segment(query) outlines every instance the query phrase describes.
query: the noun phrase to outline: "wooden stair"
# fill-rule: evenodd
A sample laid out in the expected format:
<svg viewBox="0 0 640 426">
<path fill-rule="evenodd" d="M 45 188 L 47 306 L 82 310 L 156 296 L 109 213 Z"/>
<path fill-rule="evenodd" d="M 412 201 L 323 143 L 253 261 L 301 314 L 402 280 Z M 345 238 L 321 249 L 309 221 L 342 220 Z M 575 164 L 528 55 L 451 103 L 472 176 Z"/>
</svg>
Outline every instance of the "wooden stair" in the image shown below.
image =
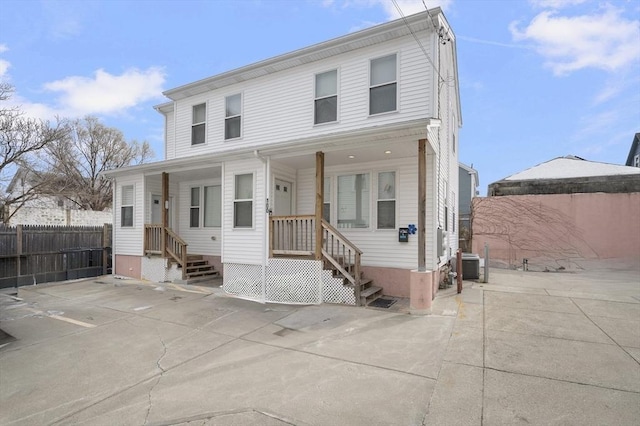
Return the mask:
<svg viewBox="0 0 640 426">
<path fill-rule="evenodd" d="M 187 255 L 186 275 L 187 279 L 187 284 L 192 284 L 220 277 L 219 271 L 215 270 L 214 266 L 209 264 L 208 260 L 205 260 L 202 255 Z"/>
<path fill-rule="evenodd" d="M 373 280 L 365 278 L 362 272 L 360 274 L 360 306 L 366 306 L 375 300 L 383 296 L 381 287 L 373 285 Z M 336 278 L 342 278 L 345 286 L 353 287 L 353 284 L 339 271 L 328 261 L 324 261 L 324 269 L 332 271 L 333 276 Z M 355 269 L 354 264 L 347 264 L 342 261 L 342 259 L 339 259 L 341 266 L 348 272 L 352 274 Z"/>
</svg>

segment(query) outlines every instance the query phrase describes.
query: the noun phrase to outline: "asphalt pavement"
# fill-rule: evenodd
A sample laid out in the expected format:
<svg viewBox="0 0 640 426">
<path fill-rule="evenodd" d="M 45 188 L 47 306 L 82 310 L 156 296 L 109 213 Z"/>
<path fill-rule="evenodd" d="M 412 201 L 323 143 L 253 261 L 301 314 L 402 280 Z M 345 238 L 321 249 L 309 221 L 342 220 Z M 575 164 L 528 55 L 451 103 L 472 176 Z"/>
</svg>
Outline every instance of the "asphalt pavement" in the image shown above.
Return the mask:
<svg viewBox="0 0 640 426">
<path fill-rule="evenodd" d="M 0 360 L 0 425 L 9 425 L 395 425 L 639 425 L 640 413 L 640 271 L 636 270 L 601 270 L 554 273 L 491 270 L 490 283 L 465 282 L 462 295 L 451 288 L 438 293 L 430 316 L 412 316 L 400 309 L 361 308 L 336 305 L 313 306 L 262 304 L 225 295 L 220 288 L 117 279 L 109 276 L 71 282 L 22 287 L 16 295 L 0 294 Z"/>
</svg>

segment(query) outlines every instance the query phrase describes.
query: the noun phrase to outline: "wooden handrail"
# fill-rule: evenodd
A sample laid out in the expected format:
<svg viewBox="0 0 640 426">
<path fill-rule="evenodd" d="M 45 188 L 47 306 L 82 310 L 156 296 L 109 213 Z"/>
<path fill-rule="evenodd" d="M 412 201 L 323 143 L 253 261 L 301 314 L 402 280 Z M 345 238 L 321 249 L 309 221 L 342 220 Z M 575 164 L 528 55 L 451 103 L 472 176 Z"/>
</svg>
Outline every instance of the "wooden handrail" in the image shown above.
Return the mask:
<svg viewBox="0 0 640 426">
<path fill-rule="evenodd" d="M 362 251 L 358 249 L 356 245 L 351 242 L 338 231 L 338 230 L 325 220 L 323 218 L 322 222 L 323 228 L 325 228 L 329 230 L 335 235 L 341 239 L 345 245 L 349 246 L 360 254 L 362 254 Z"/>
<path fill-rule="evenodd" d="M 182 278 L 186 280 L 187 252 L 187 248 L 188 244 L 178 235 L 171 229 L 167 227 L 163 229 L 162 225 L 158 224 L 145 224 L 144 251 L 147 254 L 164 254 L 161 241 L 164 232 L 166 248 L 166 253 L 180 265 L 182 270 Z"/>
</svg>

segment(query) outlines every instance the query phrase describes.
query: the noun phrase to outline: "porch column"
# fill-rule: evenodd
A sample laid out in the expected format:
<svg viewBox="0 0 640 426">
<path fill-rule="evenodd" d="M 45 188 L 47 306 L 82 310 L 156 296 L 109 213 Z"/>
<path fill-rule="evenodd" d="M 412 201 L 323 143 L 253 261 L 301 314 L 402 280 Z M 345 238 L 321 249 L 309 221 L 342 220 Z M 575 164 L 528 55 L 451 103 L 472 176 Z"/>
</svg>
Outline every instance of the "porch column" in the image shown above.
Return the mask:
<svg viewBox="0 0 640 426">
<path fill-rule="evenodd" d="M 418 271 L 422 272 L 426 271 L 426 233 L 425 229 L 426 215 L 426 139 L 420 139 L 418 142 L 418 221 Z"/>
<path fill-rule="evenodd" d="M 320 152 L 316 152 L 316 186 L 315 209 L 315 260 L 322 260 L 322 220 L 323 206 L 324 184 L 324 153 L 319 151 Z"/>
<path fill-rule="evenodd" d="M 169 174 L 163 171 L 162 176 L 162 204 L 161 209 L 162 213 L 161 216 L 162 222 L 161 243 L 162 257 L 167 259 L 168 255 L 166 245 L 168 221 L 168 217 L 169 211 L 168 207 L 169 199 Z"/>
<path fill-rule="evenodd" d="M 416 315 L 425 315 L 431 313 L 431 307 L 433 296 L 433 285 L 434 273 L 426 271 L 426 265 L 426 163 L 426 139 L 419 139 L 418 144 L 418 234 L 418 269 L 410 272 L 410 313 Z"/>
</svg>

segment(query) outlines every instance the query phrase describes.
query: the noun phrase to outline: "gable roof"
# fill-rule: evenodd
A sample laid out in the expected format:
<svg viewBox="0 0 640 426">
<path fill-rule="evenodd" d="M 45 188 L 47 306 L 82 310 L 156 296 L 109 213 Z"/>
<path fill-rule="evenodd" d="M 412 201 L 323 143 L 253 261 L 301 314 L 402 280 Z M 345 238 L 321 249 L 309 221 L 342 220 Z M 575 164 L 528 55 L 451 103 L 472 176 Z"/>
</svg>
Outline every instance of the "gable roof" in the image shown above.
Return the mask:
<svg viewBox="0 0 640 426">
<path fill-rule="evenodd" d="M 475 186 L 478 187 L 479 185 L 479 175 L 477 170 L 472 167 L 474 166 L 468 166 L 461 162 L 458 163 L 459 169 L 461 169 L 465 170 L 468 174 L 476 176 L 475 181 Z"/>
<path fill-rule="evenodd" d="M 569 155 L 564 157 L 559 157 L 537 165 L 525 170 L 504 178 L 503 181 L 511 181 L 548 179 L 563 179 L 605 176 L 640 175 L 640 168 L 631 167 L 613 164 L 590 161 L 576 156 Z"/>
<path fill-rule="evenodd" d="M 640 133 L 636 133 L 632 142 L 628 156 L 625 164 L 628 166 L 633 166 L 633 161 L 634 157 L 638 151 L 638 146 L 640 143 Z"/>
</svg>

